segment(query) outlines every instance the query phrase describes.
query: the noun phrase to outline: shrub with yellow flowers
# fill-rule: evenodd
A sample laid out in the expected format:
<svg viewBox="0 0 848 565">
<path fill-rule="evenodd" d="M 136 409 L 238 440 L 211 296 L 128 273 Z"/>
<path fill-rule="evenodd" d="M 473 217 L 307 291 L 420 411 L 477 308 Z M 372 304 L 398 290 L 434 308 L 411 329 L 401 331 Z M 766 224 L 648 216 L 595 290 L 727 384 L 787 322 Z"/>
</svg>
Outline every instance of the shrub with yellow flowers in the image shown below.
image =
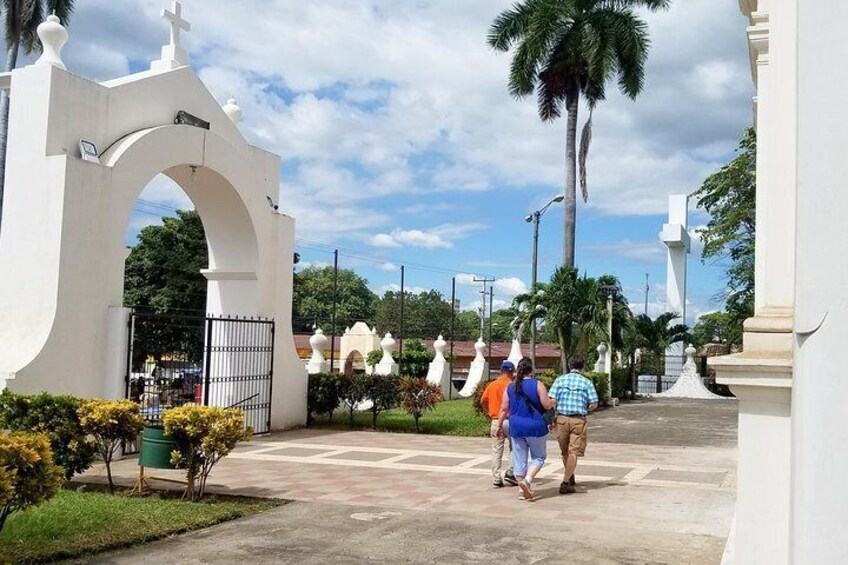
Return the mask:
<svg viewBox="0 0 848 565">
<path fill-rule="evenodd" d="M 98 453 L 103 460 L 106 466 L 110 493 L 114 493 L 114 487 L 111 470 L 111 465 L 115 452 L 122 442 L 132 442 L 142 430 L 144 422 L 141 415 L 139 405 L 129 400 L 116 400 L 90 399 L 82 403 L 79 409 L 80 422 L 85 432 L 92 436 Z"/>
<path fill-rule="evenodd" d="M 221 459 L 229 454 L 241 440 L 249 440 L 253 430 L 245 425 L 244 413 L 240 409 L 192 405 L 186 405 L 167 410 L 163 417 L 165 433 L 173 439 L 179 448 L 172 453 L 172 463 L 177 467 L 186 469 L 187 481 L 186 497 L 192 501 L 198 501 L 203 497 L 207 480 L 212 469 Z"/>
<path fill-rule="evenodd" d="M 57 493 L 63 482 L 64 473 L 62 468 L 54 463 L 47 435 L 34 433 L 15 432 L 0 435 L 0 530 L 12 512 L 37 505 L 51 498 Z"/>
</svg>

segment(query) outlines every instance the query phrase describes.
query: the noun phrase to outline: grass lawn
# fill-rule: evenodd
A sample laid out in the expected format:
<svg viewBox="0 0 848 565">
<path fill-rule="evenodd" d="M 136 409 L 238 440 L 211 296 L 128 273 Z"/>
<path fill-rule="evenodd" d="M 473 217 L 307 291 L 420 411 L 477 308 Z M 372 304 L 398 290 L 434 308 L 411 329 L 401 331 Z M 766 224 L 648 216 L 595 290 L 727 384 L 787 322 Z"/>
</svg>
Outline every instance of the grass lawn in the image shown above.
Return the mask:
<svg viewBox="0 0 848 565">
<path fill-rule="evenodd" d="M 12 514 L 0 534 L 0 562 L 29 563 L 45 562 L 78 557 L 106 550 L 125 547 L 171 535 L 201 528 L 278 506 L 280 501 L 229 498 L 200 503 L 184 502 L 178 499 L 166 499 L 154 497 L 131 497 L 121 494 L 114 496 L 102 493 L 61 490 L 53 499 L 40 506 Z"/>
<path fill-rule="evenodd" d="M 421 433 L 428 434 L 477 437 L 489 435 L 490 420 L 476 413 L 470 398 L 439 402 L 434 411 L 426 413 L 420 420 Z M 377 431 L 415 433 L 414 419 L 402 409 L 396 408 L 382 413 L 378 416 Z M 354 427 L 358 429 L 371 428 L 371 412 L 359 412 L 354 415 Z M 331 426 L 335 428 L 348 428 L 348 413 L 338 409 L 334 414 Z M 329 426 L 326 415 L 316 417 L 315 426 Z"/>
</svg>

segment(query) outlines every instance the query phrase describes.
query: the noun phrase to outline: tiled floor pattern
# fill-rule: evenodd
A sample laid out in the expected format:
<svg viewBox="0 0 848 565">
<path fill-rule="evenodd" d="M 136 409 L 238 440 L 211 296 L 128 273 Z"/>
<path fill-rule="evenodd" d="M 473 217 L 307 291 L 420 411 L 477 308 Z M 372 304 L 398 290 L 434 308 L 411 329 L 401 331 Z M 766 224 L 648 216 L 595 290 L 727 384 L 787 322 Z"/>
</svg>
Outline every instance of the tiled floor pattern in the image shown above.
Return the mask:
<svg viewBox="0 0 848 565">
<path fill-rule="evenodd" d="M 534 484 L 538 499 L 533 505 L 518 501 L 518 489 L 492 489 L 490 475 L 490 441 L 486 438 L 457 438 L 360 432 L 322 433 L 306 430 L 271 435 L 242 445 L 217 465 L 209 479 L 209 492 L 282 498 L 307 502 L 379 507 L 389 510 L 480 514 L 484 516 L 525 516 L 532 520 L 549 519 L 565 525 L 577 520 L 589 525 L 603 518 L 605 524 L 618 523 L 623 526 L 666 524 L 670 530 L 726 537 L 735 496 L 735 471 L 732 458 L 721 452 L 717 455 L 705 451 L 628 449 L 610 444 L 596 444 L 589 456 L 578 466 L 578 494 L 564 497 L 558 494 L 562 465 L 557 444 L 549 441 L 547 464 Z M 113 463 L 113 474 L 120 484 L 133 485 L 140 473 L 135 457 Z M 185 476 L 178 470 L 146 469 L 146 474 L 156 488 L 183 488 L 176 482 L 159 482 L 156 477 L 179 481 Z M 105 481 L 105 468 L 96 465 L 80 481 Z"/>
<path fill-rule="evenodd" d="M 463 454 L 450 451 L 389 448 L 372 446 L 354 447 L 347 445 L 322 444 L 320 448 L 313 444 L 294 441 L 267 441 L 232 454 L 229 459 L 257 462 L 273 462 L 303 465 L 305 470 L 312 466 L 329 466 L 354 468 L 358 474 L 363 469 L 377 469 L 393 471 L 415 471 L 434 472 L 451 475 L 455 474 L 485 476 L 490 474 L 491 457 L 487 454 Z M 732 488 L 734 483 L 733 471 L 729 469 L 666 465 L 662 466 L 648 465 L 632 462 L 616 462 L 585 459 L 580 462 L 578 477 L 595 481 L 620 481 L 627 484 L 647 484 L 671 486 L 680 485 L 720 489 Z M 557 452 L 549 454 L 548 464 L 539 475 L 543 478 L 559 477 L 563 468 Z"/>
</svg>

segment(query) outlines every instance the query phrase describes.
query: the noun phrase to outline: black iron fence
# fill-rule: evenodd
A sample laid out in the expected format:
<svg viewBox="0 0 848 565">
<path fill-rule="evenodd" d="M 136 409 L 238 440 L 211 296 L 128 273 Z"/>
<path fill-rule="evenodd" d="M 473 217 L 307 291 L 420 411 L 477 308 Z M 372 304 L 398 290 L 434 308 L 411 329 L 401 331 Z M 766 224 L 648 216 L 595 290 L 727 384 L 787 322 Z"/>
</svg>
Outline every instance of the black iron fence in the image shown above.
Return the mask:
<svg viewBox="0 0 848 565">
<path fill-rule="evenodd" d="M 159 423 L 165 410 L 190 403 L 224 407 L 237 407 L 244 411 L 246 422 L 259 435 L 270 431 L 270 423 L 275 323 L 272 319 L 210 316 L 200 314 L 133 311 L 130 316 L 126 382 L 126 397 L 139 403 L 145 420 L 152 423 Z"/>
</svg>

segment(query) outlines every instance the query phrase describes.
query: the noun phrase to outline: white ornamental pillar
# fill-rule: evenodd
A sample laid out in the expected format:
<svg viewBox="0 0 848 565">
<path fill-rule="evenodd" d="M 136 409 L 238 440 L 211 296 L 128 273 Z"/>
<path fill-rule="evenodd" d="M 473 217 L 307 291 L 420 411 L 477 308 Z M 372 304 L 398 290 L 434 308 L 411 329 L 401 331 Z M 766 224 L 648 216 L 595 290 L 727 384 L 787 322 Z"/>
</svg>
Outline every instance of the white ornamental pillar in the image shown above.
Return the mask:
<svg viewBox="0 0 848 565">
<path fill-rule="evenodd" d="M 511 348 L 510 353 L 507 359 L 513 363 L 517 367 L 519 361 L 523 358 L 523 354 L 521 344 L 518 339 L 513 339 Z"/>
<path fill-rule="evenodd" d="M 686 296 L 687 260 L 691 245 L 690 237 L 688 231 L 688 195 L 669 195 L 669 220 L 663 227 L 660 237 L 667 248 L 666 311 L 677 313 L 678 317 L 669 323 L 673 324 L 684 324 L 686 319 Z M 666 351 L 665 375 L 678 377 L 682 369 L 683 359 L 683 342 L 677 342 L 669 346 Z"/>
<path fill-rule="evenodd" d="M 473 395 L 478 385 L 484 378 L 488 380 L 489 372 L 489 365 L 484 356 L 486 345 L 480 337 L 474 345 L 476 355 L 470 366 L 466 383 L 458 394 L 463 397 L 469 397 Z"/>
<path fill-rule="evenodd" d="M 445 397 L 449 397 L 449 387 L 452 386 L 451 379 L 450 364 L 444 356 L 444 351 L 447 344 L 440 334 L 434 344 L 435 356 L 433 361 L 429 365 L 427 380 L 430 384 L 440 386 Z"/>
<path fill-rule="evenodd" d="M 795 253 L 801 246 L 796 237 L 796 185 L 801 186 L 800 175 L 795 174 L 799 157 L 798 128 L 798 20 L 799 7 L 806 4 L 797 0 L 744 0 L 740 5 L 749 22 L 747 30 L 752 74 L 757 87 L 754 111 L 754 120 L 757 132 L 755 294 L 755 316 L 744 323 L 743 352 L 710 359 L 709 363 L 716 369 L 718 383 L 729 386 L 739 401 L 737 487 L 735 528 L 726 553 L 726 562 L 777 565 L 790 564 L 790 531 L 794 449 L 789 449 L 794 422 L 793 375 L 793 335 L 796 275 Z M 842 57 L 828 48 L 821 52 L 833 71 L 842 70 Z M 833 8 L 838 2 L 815 6 L 830 24 L 840 21 Z M 839 248 L 836 240 L 819 239 L 817 244 L 830 249 Z M 829 562 L 807 554 L 796 563 Z M 808 110 L 826 116 L 833 110 L 814 106 Z M 815 142 L 819 152 L 831 147 L 824 138 Z M 836 202 L 828 202 L 827 211 L 839 211 Z M 844 40 L 840 38 L 835 44 L 844 52 Z M 828 220 L 822 216 L 818 221 L 826 225 Z M 845 113 L 840 105 L 839 118 Z M 821 373 L 812 377 L 818 382 Z"/>
<path fill-rule="evenodd" d="M 383 352 L 383 355 L 380 361 L 375 368 L 375 372 L 379 375 L 397 375 L 399 372 L 399 367 L 393 358 L 392 354 L 396 348 L 396 342 L 392 337 L 391 333 L 387 333 L 380 343 L 380 346 Z"/>
<path fill-rule="evenodd" d="M 311 336 L 309 342 L 312 349 L 312 355 L 306 366 L 307 374 L 329 373 L 329 362 L 325 360 L 324 351 L 329 341 L 320 328 L 317 328 L 313 336 Z"/>
</svg>

